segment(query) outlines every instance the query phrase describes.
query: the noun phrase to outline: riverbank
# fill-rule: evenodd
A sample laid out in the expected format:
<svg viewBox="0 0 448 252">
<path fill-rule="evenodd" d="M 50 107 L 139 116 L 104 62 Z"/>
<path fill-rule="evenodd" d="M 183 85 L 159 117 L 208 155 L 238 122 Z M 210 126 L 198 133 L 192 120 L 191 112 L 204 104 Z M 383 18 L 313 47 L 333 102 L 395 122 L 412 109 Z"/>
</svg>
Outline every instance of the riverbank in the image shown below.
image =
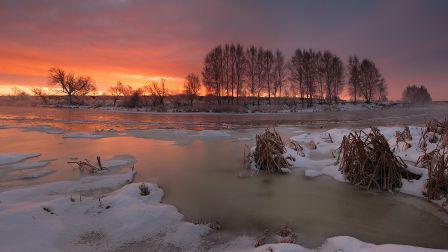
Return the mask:
<svg viewBox="0 0 448 252">
<path fill-rule="evenodd" d="M 26 188 L 9 190 L 0 193 L 0 240 L 1 248 L 8 251 L 28 251 L 33 249 L 49 251 L 107 251 L 132 249 L 136 251 L 139 243 L 143 243 L 142 251 L 148 249 L 178 251 L 267 251 L 338 251 L 441 251 L 410 246 L 389 244 L 377 245 L 366 243 L 351 237 L 344 236 L 329 238 L 320 247 L 313 249 L 290 243 L 267 244 L 255 247 L 260 238 L 254 237 L 240 237 L 224 242 L 207 240 L 208 235 L 213 232 L 218 232 L 206 224 L 194 224 L 183 220 L 183 215 L 173 206 L 161 203 L 164 193 L 158 186 L 151 183 L 143 183 L 149 189 L 149 195 L 143 195 L 141 189 L 142 183 L 132 183 L 135 172 L 131 171 L 120 175 L 96 175 L 85 177 L 77 181 L 62 181 Z M 283 241 L 281 235 L 275 235 L 278 242 Z"/>
</svg>

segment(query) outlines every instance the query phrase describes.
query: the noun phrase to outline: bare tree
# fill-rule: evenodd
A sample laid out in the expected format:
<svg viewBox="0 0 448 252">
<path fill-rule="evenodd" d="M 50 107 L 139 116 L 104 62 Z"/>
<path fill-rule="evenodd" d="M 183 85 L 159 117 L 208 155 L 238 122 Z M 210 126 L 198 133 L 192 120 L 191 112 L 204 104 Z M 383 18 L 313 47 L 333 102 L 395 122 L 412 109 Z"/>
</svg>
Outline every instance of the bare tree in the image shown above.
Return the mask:
<svg viewBox="0 0 448 252">
<path fill-rule="evenodd" d="M 421 86 L 413 85 L 408 85 L 404 90 L 402 96 L 402 100 L 403 102 L 412 103 L 428 103 L 432 101 L 431 95 L 429 93 L 426 87 L 422 85 Z"/>
<path fill-rule="evenodd" d="M 304 80 L 303 59 L 303 52 L 301 49 L 297 49 L 291 59 L 289 66 L 290 74 L 290 78 L 292 86 L 292 90 L 294 94 L 299 94 L 303 108 L 305 100 L 305 93 L 303 82 Z"/>
<path fill-rule="evenodd" d="M 274 95 L 275 97 L 277 95 L 277 91 L 279 91 L 279 97 L 283 96 L 282 95 L 282 89 L 284 85 L 286 77 L 286 69 L 285 60 L 282 52 L 278 49 L 277 50 L 274 59 Z"/>
<path fill-rule="evenodd" d="M 246 78 L 248 82 L 248 89 L 250 94 L 252 98 L 256 96 L 257 90 L 257 84 L 256 80 L 257 74 L 257 48 L 254 46 L 250 46 L 250 48 L 246 50 L 246 73 L 245 71 Z M 253 106 L 254 104 L 254 100 L 252 100 Z"/>
<path fill-rule="evenodd" d="M 60 87 L 61 91 L 67 95 L 69 99 L 69 104 L 73 104 L 72 97 L 78 95 L 84 95 L 89 93 L 96 89 L 91 78 L 87 76 L 81 76 L 77 77 L 74 73 L 66 73 L 64 69 L 58 68 L 51 68 L 49 71 L 49 82 L 51 85 L 55 85 Z"/>
<path fill-rule="evenodd" d="M 337 103 L 339 96 L 343 89 L 343 85 L 344 69 L 342 61 L 340 58 L 329 51 L 325 51 L 322 57 L 324 69 L 324 76 L 326 87 L 326 99 L 328 103 L 335 102 Z"/>
<path fill-rule="evenodd" d="M 355 104 L 356 102 L 357 104 L 357 97 L 359 93 L 361 88 L 360 87 L 361 83 L 360 74 L 361 74 L 360 63 L 358 58 L 355 54 L 355 56 L 349 56 L 348 73 L 349 78 L 348 80 L 349 88 L 349 92 Z"/>
<path fill-rule="evenodd" d="M 33 95 L 37 96 L 41 98 L 43 103 L 46 104 L 48 104 L 48 100 L 47 98 L 48 94 L 41 88 L 37 87 L 33 87 L 31 90 L 33 94 Z"/>
<path fill-rule="evenodd" d="M 260 99 L 261 93 L 264 88 L 264 84 L 266 77 L 266 73 L 264 65 L 265 56 L 265 50 L 261 47 L 259 47 L 257 51 L 256 71 L 257 85 L 257 104 L 260 105 Z"/>
<path fill-rule="evenodd" d="M 321 51 L 319 51 L 316 56 L 316 80 L 318 85 L 318 89 L 319 103 L 322 104 L 324 103 L 325 93 L 324 83 L 325 79 L 325 66 L 323 58 L 323 55 Z"/>
<path fill-rule="evenodd" d="M 274 58 L 273 54 L 271 50 L 267 49 L 264 53 L 264 69 L 266 77 L 266 85 L 268 97 L 268 104 L 271 104 L 271 98 L 272 86 L 273 68 Z"/>
<path fill-rule="evenodd" d="M 246 63 L 246 58 L 244 53 L 244 49 L 241 44 L 237 44 L 235 48 L 234 66 L 235 72 L 234 70 L 236 82 L 236 99 L 237 103 L 239 102 L 239 98 L 242 88 L 242 84 L 243 82 Z"/>
<path fill-rule="evenodd" d="M 302 66 L 303 70 L 303 82 L 305 94 L 308 100 L 308 105 L 311 106 L 313 105 L 313 101 L 314 95 L 316 91 L 317 69 L 317 54 L 314 50 L 310 49 L 309 50 L 303 51 Z"/>
<path fill-rule="evenodd" d="M 165 85 L 166 82 L 165 79 L 161 79 L 160 82 L 154 81 L 152 81 L 143 87 L 143 92 L 144 94 L 148 94 L 153 100 L 153 105 L 156 106 L 164 106 L 164 102 L 165 98 L 168 94 L 168 90 Z"/>
<path fill-rule="evenodd" d="M 109 87 L 107 92 L 113 99 L 113 106 L 115 107 L 118 99 L 122 94 L 123 85 L 120 81 L 116 83 L 118 84 Z"/>
<path fill-rule="evenodd" d="M 340 57 L 334 55 L 333 60 L 333 65 L 332 63 L 333 69 L 333 90 L 332 97 L 334 102 L 337 103 L 339 100 L 340 95 L 343 91 L 345 82 L 344 81 L 344 66 L 342 61 Z"/>
<path fill-rule="evenodd" d="M 228 103 L 230 102 L 230 97 L 231 83 L 233 78 L 232 73 L 233 75 L 232 67 L 233 69 L 233 58 L 231 49 L 231 45 L 227 44 L 225 44 L 223 49 L 222 56 L 222 61 L 223 61 L 222 65 L 223 69 L 222 68 L 223 82 L 223 88 L 225 92 Z"/>
<path fill-rule="evenodd" d="M 374 99 L 376 95 L 378 95 L 382 84 L 383 84 L 384 80 L 374 62 L 368 59 L 364 59 L 361 64 L 360 67 L 361 72 L 360 77 L 361 83 L 360 88 L 361 86 L 361 93 L 366 103 L 370 103 Z M 385 85 L 382 86 L 385 87 Z"/>
<path fill-rule="evenodd" d="M 214 94 L 219 105 L 221 102 L 221 88 L 223 80 L 223 51 L 221 45 L 213 49 L 207 54 L 205 58 L 204 63 L 202 74 L 203 78 L 203 83 L 205 87 L 207 92 Z"/>
<path fill-rule="evenodd" d="M 184 92 L 187 96 L 190 102 L 190 105 L 192 105 L 194 101 L 194 99 L 198 96 L 200 89 L 200 80 L 199 76 L 193 73 L 191 73 L 185 78 L 184 87 Z"/>
</svg>

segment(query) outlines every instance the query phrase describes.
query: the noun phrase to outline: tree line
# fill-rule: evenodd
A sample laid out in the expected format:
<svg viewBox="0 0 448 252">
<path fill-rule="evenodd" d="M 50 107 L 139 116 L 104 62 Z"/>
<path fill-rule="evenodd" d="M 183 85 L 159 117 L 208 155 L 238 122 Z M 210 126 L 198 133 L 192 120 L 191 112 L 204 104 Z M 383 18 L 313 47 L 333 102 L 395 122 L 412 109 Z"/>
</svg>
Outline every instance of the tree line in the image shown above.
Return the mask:
<svg viewBox="0 0 448 252">
<path fill-rule="evenodd" d="M 229 103 L 239 103 L 241 97 L 249 97 L 252 103 L 260 104 L 261 97 L 267 98 L 267 103 L 271 104 L 272 97 L 291 97 L 298 98 L 302 105 L 312 106 L 314 102 L 323 103 L 337 103 L 343 90 L 347 86 L 351 99 L 355 102 L 362 100 L 368 103 L 375 101 L 387 101 L 387 87 L 384 79 L 375 63 L 369 59 L 360 59 L 356 56 L 350 56 L 348 64 L 344 65 L 342 59 L 328 50 L 322 51 L 311 49 L 297 49 L 287 62 L 281 50 L 274 51 L 260 47 L 252 46 L 245 48 L 240 44 L 226 44 L 214 47 L 205 55 L 202 71 L 202 82 L 207 94 L 215 96 L 218 103 L 225 101 Z"/>
<path fill-rule="evenodd" d="M 182 94 L 177 94 L 167 88 L 165 80 L 153 81 L 137 88 L 119 82 L 109 87 L 106 95 L 112 98 L 114 108 L 120 99 L 122 107 L 164 107 L 169 97 L 169 103 L 180 105 L 187 104 L 192 106 L 195 100 L 205 93 L 208 101 L 215 100 L 217 104 L 229 104 L 256 105 L 287 102 L 294 105 L 312 106 L 316 103 L 323 104 L 333 104 L 341 101 L 341 95 L 345 89 L 354 103 L 362 102 L 387 101 L 387 86 L 383 77 L 376 64 L 370 59 L 361 59 L 355 55 L 349 57 L 347 64 L 337 55 L 328 50 L 297 49 L 288 60 L 279 49 L 274 51 L 262 47 L 250 46 L 246 48 L 240 44 L 227 44 L 214 47 L 204 56 L 201 74 L 191 73 L 186 76 Z M 77 103 L 78 98 L 89 94 L 96 96 L 97 89 L 92 79 L 88 76 L 78 75 L 60 68 L 50 68 L 48 77 L 50 86 L 67 95 L 69 104 Z M 420 98 L 425 101 L 431 99 L 425 87 L 410 86 L 406 89 L 402 99 L 407 102 Z M 49 95 L 42 88 L 33 88 L 32 92 L 46 103 Z"/>
</svg>

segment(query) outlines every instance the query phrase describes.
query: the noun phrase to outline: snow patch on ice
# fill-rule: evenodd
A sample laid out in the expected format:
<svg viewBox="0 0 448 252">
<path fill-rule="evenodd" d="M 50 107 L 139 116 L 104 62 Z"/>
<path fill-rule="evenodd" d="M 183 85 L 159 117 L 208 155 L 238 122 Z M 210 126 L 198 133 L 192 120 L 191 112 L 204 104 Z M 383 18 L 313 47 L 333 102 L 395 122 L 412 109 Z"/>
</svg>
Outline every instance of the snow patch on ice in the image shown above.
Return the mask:
<svg viewBox="0 0 448 252">
<path fill-rule="evenodd" d="M 47 125 L 38 125 L 36 126 L 31 126 L 25 127 L 24 126 L 23 131 L 32 131 L 43 132 L 49 134 L 63 134 L 64 132 L 65 131 L 59 128 Z"/>
<path fill-rule="evenodd" d="M 65 134 L 64 133 L 63 138 L 79 138 L 96 139 L 102 138 L 105 136 L 95 133 L 91 133 L 79 132 L 77 133 L 71 133 Z"/>
<path fill-rule="evenodd" d="M 46 166 L 52 162 L 50 161 L 38 161 L 36 162 L 25 162 L 13 163 L 15 164 L 5 166 L 5 167 L 13 170 L 17 170 L 32 169 L 41 168 Z"/>
<path fill-rule="evenodd" d="M 5 154 L 0 154 L 0 165 L 5 165 L 10 164 L 17 163 L 30 158 L 37 157 L 41 155 L 40 153 L 32 153 L 22 154 L 9 153 Z"/>
<path fill-rule="evenodd" d="M 228 137 L 231 135 L 227 132 L 222 130 L 201 130 L 200 132 L 199 130 L 197 134 L 193 134 L 190 136 L 199 137 Z"/>
</svg>

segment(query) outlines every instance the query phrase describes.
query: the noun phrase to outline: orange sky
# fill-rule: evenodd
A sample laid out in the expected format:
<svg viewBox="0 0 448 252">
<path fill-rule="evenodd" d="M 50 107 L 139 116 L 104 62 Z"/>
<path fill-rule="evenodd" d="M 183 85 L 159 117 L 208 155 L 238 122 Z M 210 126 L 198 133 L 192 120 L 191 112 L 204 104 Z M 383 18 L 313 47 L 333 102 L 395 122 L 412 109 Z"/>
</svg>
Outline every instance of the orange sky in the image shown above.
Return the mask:
<svg viewBox="0 0 448 252">
<path fill-rule="evenodd" d="M 212 1 L 194 0 L 188 4 L 181 0 L 163 1 L 137 1 L 131 0 L 109 1 L 61 1 L 1 0 L 0 5 L 0 93 L 9 93 L 12 87 L 46 86 L 49 67 L 59 67 L 84 75 L 90 75 L 101 91 L 120 80 L 135 87 L 163 77 L 167 80 L 168 87 L 177 91 L 182 90 L 183 78 L 190 72 L 200 73 L 203 58 L 206 52 L 217 44 L 229 43 L 256 44 L 273 50 L 280 48 L 288 59 L 296 48 L 328 49 L 341 56 L 345 62 L 350 55 L 356 54 L 360 57 L 371 58 L 377 63 L 389 86 L 390 99 L 399 99 L 403 88 L 410 84 L 425 84 L 435 100 L 448 100 L 448 33 L 444 30 L 448 21 L 448 1 L 343 1 L 339 3 L 328 1 L 291 2 L 259 1 Z"/>
</svg>

